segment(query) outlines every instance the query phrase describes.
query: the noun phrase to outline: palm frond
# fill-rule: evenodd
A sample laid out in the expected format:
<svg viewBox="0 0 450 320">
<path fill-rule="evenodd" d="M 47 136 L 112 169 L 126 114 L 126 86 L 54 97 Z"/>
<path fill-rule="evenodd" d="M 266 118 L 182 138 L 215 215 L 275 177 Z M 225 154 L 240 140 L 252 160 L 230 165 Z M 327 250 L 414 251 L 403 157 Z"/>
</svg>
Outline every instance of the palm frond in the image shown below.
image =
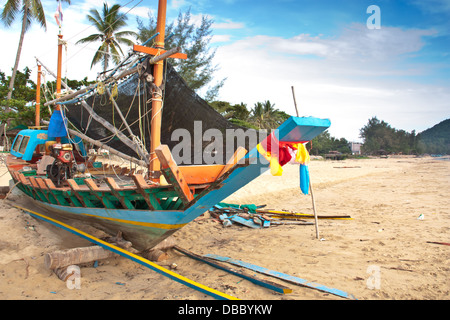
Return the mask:
<svg viewBox="0 0 450 320">
<path fill-rule="evenodd" d="M 91 66 L 91 70 L 93 66 L 98 63 L 102 60 L 103 60 L 105 56 L 109 56 L 106 53 L 106 43 L 102 43 L 96 52 L 92 61 Z"/>
<path fill-rule="evenodd" d="M 19 9 L 21 2 L 20 0 L 8 0 L 5 5 L 1 14 L 1 19 L 5 25 L 5 26 L 9 27 L 14 21 L 17 15 L 20 10 Z"/>
<path fill-rule="evenodd" d="M 31 0 L 29 9 L 34 20 L 36 20 L 40 25 L 42 28 L 43 26 L 46 31 L 46 22 L 45 13 L 42 4 L 40 0 Z"/>
<path fill-rule="evenodd" d="M 93 34 L 77 41 L 76 44 L 80 44 L 89 42 L 93 42 L 97 41 L 102 40 L 103 35 L 101 34 Z"/>
</svg>

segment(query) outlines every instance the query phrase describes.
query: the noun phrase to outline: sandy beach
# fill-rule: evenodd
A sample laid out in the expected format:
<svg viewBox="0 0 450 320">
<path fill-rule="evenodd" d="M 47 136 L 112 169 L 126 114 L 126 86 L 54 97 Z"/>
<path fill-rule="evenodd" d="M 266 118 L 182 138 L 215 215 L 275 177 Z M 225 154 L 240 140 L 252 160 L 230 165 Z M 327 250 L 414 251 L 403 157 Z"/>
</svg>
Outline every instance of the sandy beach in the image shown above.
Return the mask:
<svg viewBox="0 0 450 320">
<path fill-rule="evenodd" d="M 344 291 L 361 300 L 433 300 L 450 298 L 450 246 L 428 242 L 450 242 L 450 161 L 429 157 L 391 157 L 370 159 L 335 161 L 312 160 L 309 166 L 317 214 L 322 215 L 350 215 L 352 220 L 319 219 L 319 240 L 314 225 L 283 225 L 260 229 L 253 229 L 234 224 L 228 228 L 211 218 L 200 219 L 189 224 L 174 235 L 177 245 L 198 254 L 216 254 L 244 261 Z M 39 300 L 45 299 L 184 300 L 209 300 L 213 298 L 167 278 L 136 263 L 121 257 L 100 261 L 95 268 L 92 263 L 81 267 L 81 289 L 71 289 L 44 265 L 44 255 L 50 251 L 89 245 L 88 241 L 34 218 L 11 206 L 21 200 L 19 196 L 0 201 L 0 299 Z M 172 249 L 168 251 L 169 259 L 158 263 L 166 267 L 174 263 L 178 266 L 174 271 L 200 283 L 243 300 L 343 300 L 338 296 L 295 285 L 263 275 L 256 276 L 287 286 L 294 291 L 289 294 L 280 294 L 190 258 Z M 225 200 L 230 203 L 265 205 L 269 209 L 313 213 L 311 196 L 300 193 L 298 166 L 287 164 L 281 177 L 264 174 Z M 3 164 L 0 173 L 3 185 L 7 185 L 10 178 Z"/>
</svg>

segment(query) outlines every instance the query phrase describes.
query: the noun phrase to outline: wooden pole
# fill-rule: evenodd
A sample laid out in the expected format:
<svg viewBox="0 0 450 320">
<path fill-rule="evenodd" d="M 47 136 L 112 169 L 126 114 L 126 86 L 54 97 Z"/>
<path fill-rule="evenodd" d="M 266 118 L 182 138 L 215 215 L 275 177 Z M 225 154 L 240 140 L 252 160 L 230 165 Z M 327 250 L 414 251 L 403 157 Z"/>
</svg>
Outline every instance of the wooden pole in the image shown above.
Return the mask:
<svg viewBox="0 0 450 320">
<path fill-rule="evenodd" d="M 54 72 L 50 69 L 44 64 L 36 57 L 35 56 L 36 61 L 46 69 L 49 74 L 50 74 L 56 79 L 57 77 Z M 73 92 L 73 90 L 71 90 L 65 82 L 61 79 L 61 83 L 63 87 L 64 86 L 66 90 L 70 91 L 68 92 Z M 46 103 L 45 105 L 47 105 Z"/>
<path fill-rule="evenodd" d="M 37 79 L 36 96 L 35 118 L 35 126 L 40 126 L 40 95 L 41 77 L 42 72 L 41 69 L 41 65 L 38 65 Z"/>
<path fill-rule="evenodd" d="M 296 110 L 297 117 L 299 117 L 299 114 L 296 101 L 294 89 L 294 86 L 291 86 L 293 96 L 295 108 Z"/>
<path fill-rule="evenodd" d="M 59 34 L 58 37 L 58 52 L 57 71 L 57 75 L 56 90 L 56 94 L 57 98 L 60 98 L 61 94 L 61 82 L 62 62 L 62 52 L 63 40 L 62 42 L 63 35 Z M 58 104 L 56 107 L 56 110 L 60 110 L 60 106 Z"/>
<path fill-rule="evenodd" d="M 45 266 L 50 269 L 60 268 L 78 264 L 91 262 L 94 261 L 118 256 L 117 254 L 100 246 L 92 246 L 90 247 L 85 247 L 62 250 L 52 252 L 45 255 L 44 260 Z"/>
<path fill-rule="evenodd" d="M 59 98 L 61 97 L 61 82 L 62 62 L 62 50 L 63 42 L 62 40 L 63 36 L 62 34 L 58 34 L 58 54 L 57 71 L 56 92 L 56 97 Z M 60 105 L 56 105 L 55 111 L 60 111 L 61 109 Z M 61 137 L 56 137 L 56 141 L 57 143 L 61 143 Z"/>
<path fill-rule="evenodd" d="M 309 181 L 309 188 L 311 195 L 313 209 L 315 222 L 316 236 L 318 240 L 319 238 L 318 219 L 316 210 L 313 192 L 311 181 Z M 299 115 L 299 113 L 297 107 L 294 89 L 294 86 L 291 86 L 292 91 L 293 95 L 294 103 L 297 115 L 298 117 Z"/>
<path fill-rule="evenodd" d="M 319 239 L 319 234 L 318 221 L 318 217 L 316 211 L 315 202 L 313 192 L 312 185 L 310 181 L 309 185 L 311 194 L 313 208 L 315 223 L 316 234 L 316 238 Z"/>
<path fill-rule="evenodd" d="M 156 89 L 153 91 L 152 108 L 151 131 L 151 146 L 150 155 L 149 174 L 154 176 L 152 178 L 154 182 L 159 182 L 159 176 L 154 175 L 154 171 L 160 171 L 160 163 L 155 153 L 155 149 L 161 144 L 161 130 L 162 108 L 162 98 L 161 91 Z M 164 48 L 165 29 L 166 13 L 166 0 L 159 0 L 157 24 L 156 32 L 159 33 L 155 40 L 155 48 L 163 50 Z M 155 63 L 154 68 L 154 85 L 158 88 L 162 85 L 164 62 L 162 60 Z"/>
</svg>

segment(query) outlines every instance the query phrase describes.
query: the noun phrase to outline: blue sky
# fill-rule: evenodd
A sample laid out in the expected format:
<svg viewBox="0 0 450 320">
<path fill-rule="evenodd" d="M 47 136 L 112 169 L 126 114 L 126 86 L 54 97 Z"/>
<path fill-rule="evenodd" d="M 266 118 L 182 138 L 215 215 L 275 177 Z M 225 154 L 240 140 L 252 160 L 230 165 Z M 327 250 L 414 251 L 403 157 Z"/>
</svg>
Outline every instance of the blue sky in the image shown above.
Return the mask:
<svg viewBox="0 0 450 320">
<path fill-rule="evenodd" d="M 277 108 L 295 115 L 291 86 L 295 87 L 296 97 L 301 116 L 313 116 L 330 119 L 332 124 L 329 130 L 333 136 L 359 142 L 359 131 L 373 115 L 399 129 L 422 131 L 450 117 L 450 0 L 271 0 L 168 0 L 167 21 L 172 22 L 179 13 L 191 8 L 192 18 L 198 21 L 203 14 L 214 20 L 211 44 L 216 50 L 217 80 L 227 78 L 219 98 L 233 103 L 245 102 L 250 110 L 256 102 L 270 100 Z M 98 70 L 90 70 L 90 62 L 97 46 L 84 47 L 73 44 L 79 39 L 93 33 L 85 18 L 90 8 L 101 8 L 103 1 L 99 0 L 73 1 L 71 7 L 63 4 L 64 14 L 63 34 L 68 41 L 67 67 L 64 71 L 69 77 L 80 79 L 87 75 L 92 80 Z M 55 70 L 55 49 L 57 29 L 53 17 L 56 7 L 55 0 L 41 0 L 46 8 L 48 25 L 47 32 L 35 26 L 26 36 L 20 67 L 35 67 L 34 55 Z M 134 27 L 136 15 L 144 19 L 150 14 L 155 14 L 158 0 L 122 0 L 108 3 L 120 3 L 128 13 L 130 28 Z M 2 43 L 11 43 L 7 50 L 1 51 L 0 70 L 8 72 L 13 64 L 17 47 L 19 22 L 13 28 L 0 31 Z M 366 11 L 371 4 L 380 8 L 380 29 L 369 29 L 366 22 L 373 14 Z M 0 0 L 1 8 L 7 0 Z"/>
</svg>

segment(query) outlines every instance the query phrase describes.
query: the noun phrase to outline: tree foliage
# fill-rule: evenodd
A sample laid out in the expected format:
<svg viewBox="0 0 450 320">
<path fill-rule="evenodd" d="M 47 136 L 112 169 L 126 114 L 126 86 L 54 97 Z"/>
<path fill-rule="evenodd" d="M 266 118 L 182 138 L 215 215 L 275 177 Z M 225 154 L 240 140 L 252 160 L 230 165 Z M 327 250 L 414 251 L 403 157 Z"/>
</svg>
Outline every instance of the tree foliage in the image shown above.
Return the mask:
<svg viewBox="0 0 450 320">
<path fill-rule="evenodd" d="M 364 141 L 362 148 L 363 152 L 368 154 L 391 153 L 397 153 L 410 154 L 419 152 L 417 144 L 418 140 L 414 130 L 410 133 L 403 130 L 398 130 L 390 126 L 387 122 L 380 120 L 373 116 L 364 127 L 360 129 L 360 136 Z"/>
<path fill-rule="evenodd" d="M 254 108 L 248 111 L 246 104 L 243 103 L 232 105 L 228 102 L 222 101 L 217 101 L 209 102 L 211 106 L 222 115 L 229 120 L 234 123 L 241 126 L 254 129 L 274 129 L 290 117 L 290 115 L 277 109 L 268 99 L 267 101 L 255 103 Z"/>
<path fill-rule="evenodd" d="M 419 147 L 423 152 L 431 154 L 450 154 L 450 119 L 447 119 L 434 126 L 431 128 L 424 131 L 417 135 Z"/>
<path fill-rule="evenodd" d="M 103 71 L 106 72 L 111 59 L 116 65 L 119 63 L 123 55 L 123 51 L 119 44 L 125 44 L 130 46 L 135 43 L 126 37 L 131 36 L 137 37 L 136 33 L 132 31 L 118 31 L 127 25 L 126 21 L 127 17 L 126 14 L 118 12 L 121 7 L 118 3 L 109 8 L 108 3 L 104 3 L 101 13 L 95 9 L 91 9 L 87 18 L 97 30 L 99 33 L 92 34 L 78 41 L 77 44 L 81 43 L 100 42 L 100 46 L 94 55 L 91 65 L 91 69 L 97 63 L 103 63 Z"/>
<path fill-rule="evenodd" d="M 192 20 L 190 10 L 184 13 L 180 12 L 176 20 L 166 25 L 165 36 L 166 34 L 165 45 L 166 48 L 180 47 L 183 53 L 187 54 L 188 59 L 171 59 L 170 62 L 181 76 L 186 82 L 190 88 L 197 92 L 201 89 L 208 88 L 204 97 L 206 101 L 212 101 L 217 97 L 219 89 L 223 86 L 225 79 L 222 80 L 215 84 L 210 85 L 213 79 L 213 75 L 218 67 L 212 63 L 216 52 L 209 47 L 212 36 L 211 26 L 214 21 L 202 15 L 200 25 L 197 26 Z M 156 20 L 150 15 L 146 23 L 142 19 L 137 18 L 139 34 L 139 40 L 143 43 L 152 37 L 156 32 Z M 146 46 L 152 46 L 152 43 L 147 43 Z"/>
<path fill-rule="evenodd" d="M 0 114 L 0 121 L 3 123 L 9 119 L 11 121 L 10 126 L 11 127 L 21 124 L 28 125 L 34 125 L 35 113 L 36 84 L 30 79 L 31 71 L 27 66 L 23 72 L 17 71 L 15 79 L 13 91 L 8 107 L 9 107 L 9 112 L 6 107 L 2 107 L 2 111 Z M 5 106 L 9 89 L 10 77 L 5 76 L 5 73 L 0 71 L 0 105 Z M 43 113 L 47 112 L 44 108 Z"/>
<path fill-rule="evenodd" d="M 332 151 L 337 151 L 343 154 L 350 154 L 351 150 L 348 141 L 344 138 L 337 139 L 337 138 L 331 136 L 327 129 L 326 130 L 314 138 L 311 142 L 310 149 L 310 153 L 314 155 L 326 154 Z"/>
<path fill-rule="evenodd" d="M 0 118 L 0 122 L 6 122 L 7 118 L 11 120 L 9 127 L 13 127 L 20 124 L 22 125 L 33 126 L 35 122 L 36 89 L 37 89 L 36 83 L 31 80 L 31 70 L 27 67 L 22 71 L 17 71 L 12 97 L 9 101 L 9 113 L 6 109 L 6 102 L 8 91 L 8 85 L 10 81 L 10 76 L 6 76 L 4 72 L 0 71 L 0 103 L 1 107 Z M 42 107 L 45 102 L 56 98 L 56 80 L 42 83 L 41 92 L 41 99 L 40 118 L 48 121 L 50 117 L 50 113 L 48 107 Z M 66 79 L 65 81 L 72 90 L 77 90 L 84 86 L 94 83 L 96 81 L 88 81 L 86 76 L 82 81 Z M 45 86 L 49 91 L 44 90 Z"/>
</svg>

